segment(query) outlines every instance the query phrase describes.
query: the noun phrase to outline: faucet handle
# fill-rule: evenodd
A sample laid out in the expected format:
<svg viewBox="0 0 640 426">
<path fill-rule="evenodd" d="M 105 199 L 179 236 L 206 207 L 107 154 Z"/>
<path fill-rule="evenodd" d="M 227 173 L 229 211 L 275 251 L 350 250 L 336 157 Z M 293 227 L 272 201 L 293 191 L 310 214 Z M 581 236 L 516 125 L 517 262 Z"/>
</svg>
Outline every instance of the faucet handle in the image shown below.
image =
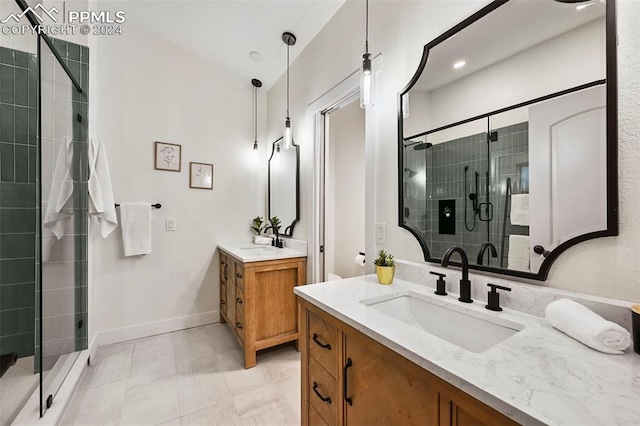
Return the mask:
<svg viewBox="0 0 640 426">
<path fill-rule="evenodd" d="M 430 274 L 438 276 L 438 279 L 436 283 L 436 289 L 435 294 L 441 296 L 445 296 L 449 293 L 446 292 L 446 284 L 444 279 L 446 276 L 445 274 L 436 272 L 434 271 L 430 271 Z"/>
<path fill-rule="evenodd" d="M 488 298 L 488 303 L 485 307 L 486 309 L 494 311 L 500 311 L 504 310 L 500 306 L 500 293 L 497 292 L 498 289 L 506 291 L 511 291 L 511 288 L 490 283 L 486 284 L 491 289 L 488 293 L 487 300 Z"/>
<path fill-rule="evenodd" d="M 513 290 L 511 288 L 495 284 L 489 283 L 486 285 L 491 288 L 491 291 L 495 292 L 497 288 L 498 289 L 508 291 L 509 291 Z"/>
</svg>

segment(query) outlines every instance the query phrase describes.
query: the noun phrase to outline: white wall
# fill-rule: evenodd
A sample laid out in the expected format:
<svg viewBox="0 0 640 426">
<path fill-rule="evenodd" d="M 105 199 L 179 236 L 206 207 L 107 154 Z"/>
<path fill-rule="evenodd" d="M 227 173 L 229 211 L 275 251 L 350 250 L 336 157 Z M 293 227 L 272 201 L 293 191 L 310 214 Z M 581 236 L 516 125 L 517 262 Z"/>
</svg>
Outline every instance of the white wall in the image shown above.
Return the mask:
<svg viewBox="0 0 640 426">
<path fill-rule="evenodd" d="M 514 55 L 499 62 L 430 92 L 430 124 L 435 128 L 456 122 L 468 118 L 583 84 L 605 78 L 604 19 L 599 19 Z"/>
<path fill-rule="evenodd" d="M 333 193 L 328 193 L 326 199 L 332 197 L 331 204 L 333 205 L 331 230 L 333 234 L 326 245 L 327 253 L 326 258 L 330 258 L 331 270 L 328 264 L 326 270 L 345 278 L 364 274 L 364 268 L 355 264 L 354 259 L 357 254 L 365 251 L 365 114 L 356 101 L 330 114 L 330 150 L 332 154 L 330 160 L 330 167 L 334 186 Z"/>
<path fill-rule="evenodd" d="M 406 231 L 397 227 L 397 127 L 396 120 L 397 94 L 411 78 L 419 62 L 423 45 L 488 3 L 483 1 L 435 2 L 390 1 L 374 1 L 370 3 L 371 22 L 370 31 L 372 52 L 383 52 L 384 68 L 377 78 L 375 115 L 380 119 L 374 125 L 379 131 L 366 137 L 377 139 L 375 156 L 377 160 L 375 176 L 367 175 L 367 182 L 374 181 L 376 202 L 375 221 L 387 223 L 388 232 L 386 249 L 402 259 L 422 261 L 422 254 L 418 242 Z M 636 254 L 640 239 L 640 224 L 637 220 L 637 213 L 640 209 L 640 193 L 637 189 L 640 178 L 637 173 L 640 163 L 637 146 L 640 129 L 637 100 L 640 96 L 640 58 L 637 54 L 640 36 L 636 23 L 640 20 L 640 3 L 629 0 L 620 0 L 618 4 L 619 57 L 620 159 L 620 236 L 581 243 L 562 254 L 551 269 L 549 278 L 543 285 L 628 300 L 640 300 L 640 286 L 635 282 L 640 273 L 640 259 Z M 311 234 L 313 142 L 313 120 L 304 113 L 309 104 L 356 69 L 363 49 L 363 2 L 352 0 L 345 4 L 293 64 L 291 71 L 291 106 L 296 141 L 301 145 L 302 185 L 301 224 L 296 229 L 295 237 L 304 238 Z M 284 82 L 282 78 L 269 92 L 268 134 L 272 137 L 281 132 L 284 103 Z"/>
<path fill-rule="evenodd" d="M 230 74 L 214 69 L 207 63 L 127 22 L 122 37 L 96 37 L 93 55 L 97 55 L 96 89 L 89 95 L 96 98 L 95 135 L 104 142 L 109 159 L 116 202 L 160 202 L 163 208 L 152 212 L 153 253 L 140 257 L 124 258 L 120 228 L 104 240 L 97 238 L 93 262 L 95 266 L 92 314 L 96 332 L 135 327 L 120 336 L 136 336 L 136 330 L 159 330 L 147 323 L 194 324 L 218 319 L 219 285 L 216 246 L 219 242 L 250 241 L 248 227 L 251 218 L 265 213 L 266 161 L 271 150 L 260 129 L 260 159 L 255 168 L 251 161 L 253 134 L 253 85 Z M 153 144 L 155 140 L 182 144 L 182 173 L 154 171 Z M 214 163 L 213 191 L 189 189 L 189 161 Z M 165 232 L 165 218 L 177 218 L 177 232 Z M 266 94 L 262 93 L 259 100 L 261 118 L 266 114 Z M 108 340 L 118 340 L 118 332 L 109 334 Z"/>
</svg>

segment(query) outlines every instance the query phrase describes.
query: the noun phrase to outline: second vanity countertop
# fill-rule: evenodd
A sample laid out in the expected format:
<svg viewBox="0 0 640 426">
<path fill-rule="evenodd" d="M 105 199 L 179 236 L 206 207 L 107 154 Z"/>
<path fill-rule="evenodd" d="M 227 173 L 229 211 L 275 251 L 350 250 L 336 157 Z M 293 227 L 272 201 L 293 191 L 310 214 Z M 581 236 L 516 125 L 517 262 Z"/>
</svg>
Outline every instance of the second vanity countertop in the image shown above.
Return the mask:
<svg viewBox="0 0 640 426">
<path fill-rule="evenodd" d="M 466 304 L 457 301 L 456 295 L 435 296 L 431 288 L 397 279 L 389 286 L 378 284 L 375 274 L 338 281 L 298 287 L 293 291 L 299 296 L 462 390 L 521 424 L 582 425 L 637 425 L 640 418 L 640 357 L 630 349 L 623 355 L 604 354 L 591 349 L 553 328 L 542 318 L 508 309 L 498 313 L 486 310 L 483 303 Z M 470 311 L 479 312 L 517 323 L 525 327 L 521 331 L 481 353 L 470 352 L 444 340 L 424 332 L 362 304 L 362 300 L 393 295 L 409 291 L 428 296 L 437 304 L 452 304 Z"/>
<path fill-rule="evenodd" d="M 292 247 L 278 248 L 268 245 L 260 245 L 251 243 L 223 244 L 219 244 L 218 248 L 224 251 L 239 261 L 244 263 L 274 260 L 301 257 L 306 257 L 306 242 L 297 240 L 292 240 L 286 244 L 292 243 Z"/>
</svg>

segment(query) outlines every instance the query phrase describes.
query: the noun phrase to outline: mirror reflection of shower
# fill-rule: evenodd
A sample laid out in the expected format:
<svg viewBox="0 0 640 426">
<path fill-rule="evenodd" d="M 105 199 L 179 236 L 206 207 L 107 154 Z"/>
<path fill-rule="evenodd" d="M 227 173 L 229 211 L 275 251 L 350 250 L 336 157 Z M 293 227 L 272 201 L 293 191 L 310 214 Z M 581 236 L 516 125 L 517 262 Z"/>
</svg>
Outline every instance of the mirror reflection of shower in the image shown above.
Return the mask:
<svg viewBox="0 0 640 426">
<path fill-rule="evenodd" d="M 424 142 L 420 141 L 416 141 L 404 145 L 404 149 L 413 146 L 413 150 L 420 151 L 425 150 L 432 147 L 432 143 Z"/>
<path fill-rule="evenodd" d="M 468 176 L 469 166 L 464 166 L 464 216 L 465 228 L 470 232 L 474 231 L 476 224 L 476 216 L 479 215 L 478 198 L 478 182 L 479 174 L 476 170 L 475 175 L 475 187 L 474 192 L 468 192 Z M 469 225 L 470 220 L 468 218 L 468 200 L 471 201 L 471 209 L 473 221 L 471 225 Z"/>
</svg>

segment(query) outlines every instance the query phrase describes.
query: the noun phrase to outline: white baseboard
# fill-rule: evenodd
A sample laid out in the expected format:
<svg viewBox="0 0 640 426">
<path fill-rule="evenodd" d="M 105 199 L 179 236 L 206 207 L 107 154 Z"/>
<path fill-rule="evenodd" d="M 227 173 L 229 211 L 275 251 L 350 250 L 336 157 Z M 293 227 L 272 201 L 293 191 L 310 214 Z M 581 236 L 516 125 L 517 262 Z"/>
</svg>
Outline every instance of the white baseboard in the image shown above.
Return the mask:
<svg viewBox="0 0 640 426">
<path fill-rule="evenodd" d="M 97 346 L 101 346 L 142 338 L 181 330 L 210 324 L 219 322 L 219 310 L 199 314 L 140 324 L 132 326 L 98 332 L 96 337 L 98 344 Z"/>
</svg>

